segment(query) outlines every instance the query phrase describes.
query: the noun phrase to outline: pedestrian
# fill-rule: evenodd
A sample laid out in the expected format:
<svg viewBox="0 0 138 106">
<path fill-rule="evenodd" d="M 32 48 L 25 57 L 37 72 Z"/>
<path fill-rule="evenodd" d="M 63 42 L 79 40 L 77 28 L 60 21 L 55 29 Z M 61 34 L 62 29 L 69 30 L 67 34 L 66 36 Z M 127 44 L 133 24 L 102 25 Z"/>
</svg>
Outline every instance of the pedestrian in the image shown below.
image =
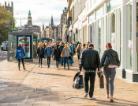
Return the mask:
<svg viewBox="0 0 138 106">
<path fill-rule="evenodd" d="M 59 45 L 57 44 L 54 50 L 54 58 L 56 61 L 56 67 L 58 68 L 59 67 L 60 57 L 60 52 Z"/>
<path fill-rule="evenodd" d="M 64 43 L 62 42 L 61 41 L 59 46 L 60 54 L 61 54 L 63 49 L 64 47 Z M 63 67 L 64 62 L 64 60 L 62 56 L 63 55 L 60 55 L 60 62 Z"/>
<path fill-rule="evenodd" d="M 115 101 L 113 100 L 114 90 L 114 81 L 116 73 L 116 68 L 120 66 L 120 62 L 118 57 L 118 53 L 114 50 L 113 51 L 111 43 L 107 43 L 106 45 L 106 49 L 108 50 L 105 50 L 101 60 L 100 67 L 104 67 L 104 73 L 106 81 L 106 88 L 107 94 L 107 98 L 110 98 L 110 102 L 111 102 Z"/>
<path fill-rule="evenodd" d="M 83 48 L 81 49 L 80 54 L 79 67 L 80 72 L 82 70 L 81 61 L 83 51 L 86 50 L 86 44 L 83 44 Z"/>
<path fill-rule="evenodd" d="M 66 63 L 68 67 L 68 71 L 69 69 L 69 60 L 70 52 L 69 48 L 67 44 L 65 44 L 61 54 L 63 58 L 64 62 L 64 70 L 66 67 Z"/>
<path fill-rule="evenodd" d="M 51 44 L 50 41 L 45 49 L 45 55 L 47 59 L 47 63 L 48 69 L 50 67 L 51 61 L 51 57 L 53 53 L 52 46 L 51 48 Z"/>
<path fill-rule="evenodd" d="M 76 51 L 78 59 L 79 60 L 80 60 L 80 56 L 82 47 L 80 46 L 83 46 L 79 43 L 77 46 Z"/>
<path fill-rule="evenodd" d="M 94 46 L 93 44 L 89 44 L 89 48 L 83 51 L 81 60 L 81 64 L 84 70 L 84 79 L 85 87 L 84 85 L 85 91 L 85 96 L 83 97 L 88 97 L 89 94 L 90 99 L 95 99 L 94 94 L 94 88 L 95 82 L 96 70 L 98 69 L 99 72 L 100 59 L 99 56 L 98 51 L 94 50 Z M 90 81 L 90 88 L 89 85 L 89 79 Z"/>
<path fill-rule="evenodd" d="M 25 67 L 24 59 L 25 55 L 25 52 L 22 46 L 20 45 L 18 45 L 16 49 L 16 58 L 18 61 L 18 67 L 20 71 L 20 62 L 22 62 L 23 68 L 25 70 L 26 70 Z"/>
<path fill-rule="evenodd" d="M 70 43 L 69 46 L 70 54 L 69 59 L 69 63 L 72 67 L 72 65 L 74 62 L 73 55 L 74 57 L 74 49 L 75 49 L 72 43 Z"/>
<path fill-rule="evenodd" d="M 39 67 L 43 68 L 42 67 L 44 55 L 44 44 L 42 42 L 38 44 L 37 53 L 39 60 Z"/>
</svg>

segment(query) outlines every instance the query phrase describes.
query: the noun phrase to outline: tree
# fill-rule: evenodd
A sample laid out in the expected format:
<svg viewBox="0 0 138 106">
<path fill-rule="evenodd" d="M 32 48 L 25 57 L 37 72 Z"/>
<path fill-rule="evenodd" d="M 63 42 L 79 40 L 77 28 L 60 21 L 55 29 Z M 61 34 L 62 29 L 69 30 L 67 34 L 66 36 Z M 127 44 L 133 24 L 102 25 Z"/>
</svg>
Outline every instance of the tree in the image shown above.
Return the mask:
<svg viewBox="0 0 138 106">
<path fill-rule="evenodd" d="M 4 8 L 5 7 L 0 6 L 0 44 L 4 39 L 5 41 L 8 37 L 8 33 L 11 29 L 12 28 L 13 18 L 10 12 Z"/>
</svg>

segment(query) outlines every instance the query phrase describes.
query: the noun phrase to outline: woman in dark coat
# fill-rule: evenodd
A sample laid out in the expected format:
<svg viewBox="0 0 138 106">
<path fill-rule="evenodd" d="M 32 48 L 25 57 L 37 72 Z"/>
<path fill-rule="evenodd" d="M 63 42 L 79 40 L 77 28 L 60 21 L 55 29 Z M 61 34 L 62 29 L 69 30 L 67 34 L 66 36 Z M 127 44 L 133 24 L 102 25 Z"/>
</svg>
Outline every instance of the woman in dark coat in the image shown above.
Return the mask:
<svg viewBox="0 0 138 106">
<path fill-rule="evenodd" d="M 57 68 L 58 68 L 60 60 L 60 50 L 59 45 L 56 45 L 55 49 L 54 50 L 54 57 L 56 61 L 56 64 Z"/>
<path fill-rule="evenodd" d="M 42 69 L 42 63 L 44 56 L 44 46 L 41 42 L 41 44 L 39 44 L 37 50 L 37 54 L 39 58 L 39 68 L 41 66 Z"/>
</svg>

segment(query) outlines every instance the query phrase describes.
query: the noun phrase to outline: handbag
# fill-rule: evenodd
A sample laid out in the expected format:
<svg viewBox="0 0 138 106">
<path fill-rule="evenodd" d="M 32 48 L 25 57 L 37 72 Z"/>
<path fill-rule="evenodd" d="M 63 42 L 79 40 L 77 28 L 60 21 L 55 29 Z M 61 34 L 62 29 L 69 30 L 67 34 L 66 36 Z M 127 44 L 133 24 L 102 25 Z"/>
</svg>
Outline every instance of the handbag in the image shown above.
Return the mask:
<svg viewBox="0 0 138 106">
<path fill-rule="evenodd" d="M 111 57 L 107 56 L 105 58 L 104 65 L 103 63 L 104 67 L 107 67 L 110 63 L 110 58 Z"/>
<path fill-rule="evenodd" d="M 97 75 L 98 73 L 99 80 L 99 84 L 100 88 L 104 88 L 104 79 L 103 72 L 98 72 Z"/>
</svg>

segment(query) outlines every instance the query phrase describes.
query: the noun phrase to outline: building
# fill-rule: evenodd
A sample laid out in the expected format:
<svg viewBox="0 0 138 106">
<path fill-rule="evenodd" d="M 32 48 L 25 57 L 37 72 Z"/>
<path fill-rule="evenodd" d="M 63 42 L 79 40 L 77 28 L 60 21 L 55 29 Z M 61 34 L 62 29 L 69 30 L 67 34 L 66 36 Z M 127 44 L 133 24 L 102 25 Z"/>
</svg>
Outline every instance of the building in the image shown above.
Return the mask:
<svg viewBox="0 0 138 106">
<path fill-rule="evenodd" d="M 113 46 L 113 50 L 114 49 L 118 52 L 120 60 L 121 60 L 121 65 L 117 72 L 118 77 L 126 79 L 128 81 L 134 82 L 138 82 L 138 1 L 136 0 L 85 0 L 85 1 L 84 5 L 80 3 L 84 2 L 83 0 L 73 0 L 70 8 L 73 12 L 73 22 L 72 26 L 73 25 L 72 29 L 74 30 L 78 27 L 78 40 L 79 38 L 82 43 L 89 41 L 94 43 L 96 49 L 99 51 L 100 55 L 102 55 L 105 49 L 105 45 L 107 42 L 111 42 Z"/>
<path fill-rule="evenodd" d="M 17 28 L 19 29 L 19 31 L 18 29 L 19 33 L 26 34 L 31 34 L 35 35 L 39 38 L 41 38 L 41 30 L 40 26 L 34 25 L 33 24 L 32 19 L 31 12 L 29 9 L 28 16 L 27 24 L 22 27 Z"/>
<path fill-rule="evenodd" d="M 75 41 L 75 34 L 73 33 L 72 26 L 72 18 L 73 16 L 71 8 L 72 0 L 67 0 L 68 4 L 67 15 L 67 31 L 68 35 L 67 39 L 68 37 L 67 41 L 70 42 Z"/>
<path fill-rule="evenodd" d="M 61 13 L 60 24 L 60 30 L 59 28 L 60 33 L 60 37 L 62 40 L 62 41 L 66 42 L 68 38 L 67 29 L 67 8 L 64 8 L 62 15 Z"/>
<path fill-rule="evenodd" d="M 42 36 L 47 38 L 56 39 L 54 40 L 58 39 L 58 29 L 56 25 L 54 25 L 54 22 L 53 17 L 52 15 L 50 21 L 49 26 L 43 27 L 42 33 L 44 34 Z"/>
<path fill-rule="evenodd" d="M 68 28 L 72 31 L 71 32 L 72 37 L 73 35 L 74 41 L 79 42 L 77 41 L 84 43 L 88 42 L 87 34 L 88 30 L 87 32 L 88 28 L 88 23 L 87 25 L 88 21 L 86 16 L 86 12 L 87 13 L 85 4 L 86 0 L 72 0 L 71 5 L 70 3 L 69 10 L 71 11 L 72 15 L 72 25 Z"/>
</svg>

